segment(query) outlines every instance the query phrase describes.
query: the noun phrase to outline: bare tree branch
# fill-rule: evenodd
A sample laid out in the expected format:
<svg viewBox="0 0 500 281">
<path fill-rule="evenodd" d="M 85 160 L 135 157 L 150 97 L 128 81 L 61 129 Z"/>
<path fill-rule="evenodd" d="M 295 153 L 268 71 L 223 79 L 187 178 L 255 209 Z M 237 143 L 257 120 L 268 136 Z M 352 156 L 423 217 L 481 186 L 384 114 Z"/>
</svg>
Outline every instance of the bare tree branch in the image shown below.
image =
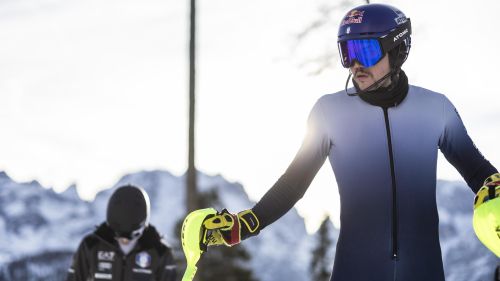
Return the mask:
<svg viewBox="0 0 500 281">
<path fill-rule="evenodd" d="M 358 1 L 348 0 L 343 0 L 334 5 L 322 5 L 318 8 L 319 18 L 308 25 L 294 36 L 294 42 L 291 49 L 293 53 L 306 41 L 314 34 L 320 32 L 321 29 L 326 27 L 339 20 L 340 19 L 332 18 L 336 11 L 345 11 L 354 6 L 359 5 Z M 336 63 L 337 53 L 336 47 L 330 50 L 330 47 L 328 50 L 311 58 L 307 58 L 300 63 L 299 67 L 304 68 L 313 65 L 315 69 L 308 74 L 312 75 L 318 75 L 327 69 L 334 67 L 334 60 Z M 370 0 L 363 0 L 368 4 L 370 3 Z M 328 32 L 332 32 L 330 29 Z"/>
</svg>

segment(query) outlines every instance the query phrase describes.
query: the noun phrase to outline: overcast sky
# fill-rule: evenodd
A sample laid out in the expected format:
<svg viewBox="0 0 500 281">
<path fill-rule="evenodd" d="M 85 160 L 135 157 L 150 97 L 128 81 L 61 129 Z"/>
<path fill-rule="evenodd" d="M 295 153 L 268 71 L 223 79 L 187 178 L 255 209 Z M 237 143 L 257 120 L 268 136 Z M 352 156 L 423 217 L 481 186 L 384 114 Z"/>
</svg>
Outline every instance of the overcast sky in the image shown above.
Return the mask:
<svg viewBox="0 0 500 281">
<path fill-rule="evenodd" d="M 167 170 L 177 175 L 184 174 L 187 164 L 188 0 L 1 0 L 0 5 L 0 121 L 0 168 L 19 181 L 39 180 L 43 185 L 62 192 L 72 183 L 77 183 L 79 195 L 91 200 L 97 191 L 111 186 L 125 173 L 154 169 Z M 349 8 L 341 8 L 331 13 L 332 21 L 314 32 L 295 48 L 295 36 L 321 15 L 319 8 L 335 1 L 287 0 L 266 1 L 222 0 L 203 1 L 199 2 L 199 16 L 197 108 L 197 167 L 207 174 L 221 174 L 228 179 L 242 183 L 253 200 L 258 200 L 285 170 L 301 143 L 309 110 L 320 96 L 342 90 L 347 74 L 335 56 L 330 60 L 332 67 L 315 76 L 310 75 L 316 65 L 300 66 L 306 61 L 332 51 L 336 54 L 336 32 L 341 18 Z M 407 73 L 410 83 L 444 93 L 457 107 L 475 143 L 489 160 L 498 167 L 500 163 L 498 144 L 500 120 L 498 83 L 500 59 L 497 54 L 500 41 L 498 34 L 499 23 L 489 11 L 497 11 L 500 5 L 495 0 L 467 2 L 432 0 L 416 1 L 384 1 L 400 8 L 413 21 L 412 52 L 403 68 Z M 314 229 L 323 215 L 328 212 L 338 224 L 338 192 L 330 166 L 327 161 L 299 206 L 299 212 L 307 218 L 309 230 Z M 457 172 L 440 158 L 438 179 L 461 180 Z M 350 1 L 361 5 L 365 1 Z"/>
</svg>

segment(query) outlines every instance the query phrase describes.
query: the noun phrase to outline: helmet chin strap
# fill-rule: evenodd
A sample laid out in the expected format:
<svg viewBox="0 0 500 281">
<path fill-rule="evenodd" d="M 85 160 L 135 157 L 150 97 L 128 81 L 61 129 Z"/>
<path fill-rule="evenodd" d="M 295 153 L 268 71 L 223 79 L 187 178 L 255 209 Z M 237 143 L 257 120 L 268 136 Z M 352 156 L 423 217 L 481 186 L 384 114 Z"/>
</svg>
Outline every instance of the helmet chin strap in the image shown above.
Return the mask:
<svg viewBox="0 0 500 281">
<path fill-rule="evenodd" d="M 351 78 L 352 74 L 352 73 L 349 69 L 349 73 L 345 86 L 345 91 L 348 96 L 358 96 L 358 95 L 366 93 L 378 86 L 380 87 L 380 83 L 389 77 L 396 73 L 395 69 L 391 68 L 391 71 L 370 85 L 370 86 L 363 90 L 359 90 L 359 92 L 356 88 L 356 92 L 352 93 L 349 93 L 347 90 L 350 78 Z"/>
</svg>

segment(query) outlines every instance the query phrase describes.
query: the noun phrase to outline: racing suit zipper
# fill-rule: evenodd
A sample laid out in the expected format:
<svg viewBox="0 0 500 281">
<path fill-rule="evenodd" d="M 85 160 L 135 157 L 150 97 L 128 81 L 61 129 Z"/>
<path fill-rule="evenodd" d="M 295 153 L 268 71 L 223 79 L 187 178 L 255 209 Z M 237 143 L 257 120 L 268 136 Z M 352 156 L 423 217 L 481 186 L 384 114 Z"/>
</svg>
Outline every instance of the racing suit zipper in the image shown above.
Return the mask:
<svg viewBox="0 0 500 281">
<path fill-rule="evenodd" d="M 389 153 L 391 174 L 392 186 L 392 257 L 393 261 L 398 259 L 398 224 L 397 201 L 397 195 L 396 182 L 394 160 L 391 133 L 388 112 L 388 107 L 383 107 L 386 129 L 387 137 Z"/>
</svg>

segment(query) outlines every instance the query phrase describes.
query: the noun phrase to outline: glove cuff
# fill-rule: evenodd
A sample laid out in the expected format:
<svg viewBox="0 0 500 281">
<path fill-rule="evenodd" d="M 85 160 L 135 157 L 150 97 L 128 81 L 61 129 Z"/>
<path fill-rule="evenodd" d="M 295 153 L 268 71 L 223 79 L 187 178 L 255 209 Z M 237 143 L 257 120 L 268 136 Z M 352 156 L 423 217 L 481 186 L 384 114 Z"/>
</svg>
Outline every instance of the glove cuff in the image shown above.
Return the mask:
<svg viewBox="0 0 500 281">
<path fill-rule="evenodd" d="M 487 185 L 493 182 L 500 182 L 500 173 L 496 173 L 490 176 L 484 181 L 484 185 Z"/>
<path fill-rule="evenodd" d="M 259 220 L 256 215 L 251 208 L 238 213 L 237 215 L 239 220 L 241 224 L 241 240 L 243 240 L 256 235 L 260 232 L 260 224 Z"/>
<path fill-rule="evenodd" d="M 474 199 L 474 210 L 478 208 L 481 204 L 490 200 L 492 200 L 498 197 L 500 197 L 500 173 L 496 173 L 487 178 L 484 182 L 484 186 L 480 188 L 480 189 L 477 193 Z"/>
</svg>

